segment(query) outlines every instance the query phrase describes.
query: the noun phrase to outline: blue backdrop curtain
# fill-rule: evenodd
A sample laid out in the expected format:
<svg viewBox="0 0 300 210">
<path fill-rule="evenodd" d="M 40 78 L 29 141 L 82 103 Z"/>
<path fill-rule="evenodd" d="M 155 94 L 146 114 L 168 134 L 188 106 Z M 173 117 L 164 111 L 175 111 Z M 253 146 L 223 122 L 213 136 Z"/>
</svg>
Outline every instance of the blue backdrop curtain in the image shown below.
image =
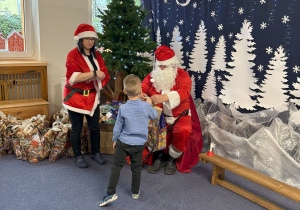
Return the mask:
<svg viewBox="0 0 300 210">
<path fill-rule="evenodd" d="M 299 39 L 300 35 L 300 1 L 296 0 L 191 0 L 143 0 L 142 4 L 145 9 L 151 11 L 147 17 L 145 24 L 151 29 L 151 35 L 153 39 L 164 45 L 170 46 L 172 41 L 175 27 L 178 26 L 180 34 L 177 38 L 182 45 L 181 50 L 184 62 L 182 66 L 194 77 L 195 83 L 195 93 L 194 98 L 199 98 L 203 99 L 203 91 L 208 80 L 210 70 L 211 72 L 213 58 L 216 52 L 216 46 L 220 37 L 223 36 L 226 43 L 225 59 L 226 63 L 226 68 L 234 68 L 228 64 L 233 60 L 232 52 L 237 51 L 234 47 L 237 34 L 242 33 L 242 27 L 245 21 L 249 22 L 252 28 L 250 32 L 255 43 L 254 48 L 250 53 L 255 55 L 253 62 L 254 66 L 251 67 L 255 80 L 256 88 L 252 89 L 259 95 L 263 92 L 271 91 L 273 88 L 261 89 L 265 83 L 270 83 L 271 77 L 266 80 L 271 71 L 266 71 L 272 69 L 270 61 L 276 57 L 276 52 L 280 52 L 280 45 L 284 51 L 285 62 L 280 64 L 284 66 L 285 77 L 282 81 L 285 87 L 282 91 L 286 97 L 283 101 L 278 101 L 278 104 L 285 102 L 290 99 L 296 99 L 300 97 L 295 92 L 297 89 L 297 79 L 300 73 L 300 43 Z M 191 55 L 195 49 L 197 33 L 202 20 L 205 27 L 205 44 L 207 52 L 205 58 L 207 61 L 205 72 L 199 72 L 191 71 Z M 231 77 L 230 73 L 226 75 L 226 71 L 215 71 L 215 78 L 216 95 L 219 96 L 224 88 L 224 81 Z M 269 106 L 260 106 L 260 102 L 255 104 L 254 109 L 245 108 L 245 110 L 258 110 Z M 257 102 L 258 96 L 251 96 L 251 99 Z M 161 35 L 156 35 L 159 28 Z"/>
</svg>

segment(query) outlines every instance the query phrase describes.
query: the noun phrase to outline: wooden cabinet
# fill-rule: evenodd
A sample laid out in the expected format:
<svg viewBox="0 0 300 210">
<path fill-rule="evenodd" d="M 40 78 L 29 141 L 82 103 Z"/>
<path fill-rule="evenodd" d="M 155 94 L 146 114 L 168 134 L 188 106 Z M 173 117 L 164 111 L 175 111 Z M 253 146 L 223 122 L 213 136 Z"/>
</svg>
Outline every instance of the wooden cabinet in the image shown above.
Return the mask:
<svg viewBox="0 0 300 210">
<path fill-rule="evenodd" d="M 0 61 L 0 111 L 7 115 L 10 114 L 26 119 L 39 114 L 44 115 L 49 119 L 49 105 L 48 98 L 47 75 L 47 62 L 25 61 Z"/>
</svg>

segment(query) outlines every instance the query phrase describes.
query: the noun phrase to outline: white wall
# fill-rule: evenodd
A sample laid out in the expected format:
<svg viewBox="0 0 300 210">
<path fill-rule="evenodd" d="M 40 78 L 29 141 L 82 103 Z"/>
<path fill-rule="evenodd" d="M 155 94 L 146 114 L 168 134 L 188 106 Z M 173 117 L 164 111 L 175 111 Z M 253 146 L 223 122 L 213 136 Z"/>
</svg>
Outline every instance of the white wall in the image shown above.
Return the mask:
<svg viewBox="0 0 300 210">
<path fill-rule="evenodd" d="M 65 77 L 66 70 L 65 65 L 67 55 L 70 50 L 77 46 L 73 38 L 74 37 L 74 33 L 78 25 L 82 23 L 91 23 L 89 4 L 90 6 L 90 0 L 38 0 L 39 8 L 39 17 L 40 39 L 40 60 L 48 62 L 48 100 L 50 103 L 49 112 L 50 116 L 62 108 L 61 79 Z"/>
</svg>

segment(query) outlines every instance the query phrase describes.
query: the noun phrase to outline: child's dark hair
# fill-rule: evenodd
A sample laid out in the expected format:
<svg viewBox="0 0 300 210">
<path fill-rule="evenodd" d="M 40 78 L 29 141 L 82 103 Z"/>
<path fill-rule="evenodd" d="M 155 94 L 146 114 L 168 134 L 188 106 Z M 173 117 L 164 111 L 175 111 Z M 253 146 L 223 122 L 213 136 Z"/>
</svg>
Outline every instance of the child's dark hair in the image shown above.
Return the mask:
<svg viewBox="0 0 300 210">
<path fill-rule="evenodd" d="M 78 48 L 81 54 L 82 53 L 84 55 L 86 55 L 84 50 L 83 47 L 83 38 L 81 39 L 79 39 L 77 43 Z M 92 48 L 91 47 L 90 51 L 96 59 L 96 56 L 95 43 Z"/>
<path fill-rule="evenodd" d="M 123 81 L 124 88 L 128 96 L 138 96 L 141 92 L 141 79 L 137 76 L 133 74 L 129 74 L 131 75 L 126 76 L 124 80 Z"/>
</svg>

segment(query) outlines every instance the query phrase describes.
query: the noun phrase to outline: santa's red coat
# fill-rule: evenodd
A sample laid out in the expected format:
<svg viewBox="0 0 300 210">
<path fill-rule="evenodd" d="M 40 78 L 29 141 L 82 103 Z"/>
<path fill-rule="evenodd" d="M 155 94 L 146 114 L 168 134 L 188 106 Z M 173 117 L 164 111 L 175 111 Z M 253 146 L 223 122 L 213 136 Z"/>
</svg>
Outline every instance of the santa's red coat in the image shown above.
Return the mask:
<svg viewBox="0 0 300 210">
<path fill-rule="evenodd" d="M 92 65 L 87 56 L 83 55 L 79 52 L 78 48 L 74 48 L 74 49 L 70 51 L 67 57 L 66 66 L 67 70 L 66 75 L 66 84 L 74 88 L 85 90 L 89 90 L 95 88 L 97 91 L 92 92 L 87 96 L 82 95 L 79 93 L 75 93 L 67 102 L 63 101 L 63 106 L 68 109 L 79 113 L 86 114 L 92 116 L 96 108 L 99 103 L 100 91 L 107 83 L 110 77 L 107 70 L 104 61 L 99 52 L 96 51 L 97 59 L 93 58 L 98 70 L 102 71 L 106 76 L 101 82 L 99 78 L 93 78 L 88 81 L 79 82 L 75 83 L 74 81 L 80 73 L 89 72 L 93 71 L 94 69 Z M 65 86 L 64 91 L 64 98 L 72 91 Z"/>
<path fill-rule="evenodd" d="M 191 80 L 188 73 L 182 69 L 178 68 L 174 87 L 170 91 L 166 93 L 162 92 L 158 92 L 152 84 L 154 81 L 150 73 L 146 76 L 142 83 L 142 92 L 150 96 L 157 94 L 168 94 L 169 102 L 165 102 L 163 106 L 161 105 L 165 114 L 172 117 L 166 117 L 167 124 L 171 125 L 178 116 L 186 109 L 190 110 L 191 122 L 189 126 L 191 131 L 190 137 L 187 142 L 182 142 L 184 145 L 178 145 L 183 148 L 184 153 L 181 157 L 177 159 L 177 169 L 181 172 L 191 172 L 191 167 L 195 166 L 199 160 L 198 156 L 201 152 L 202 148 L 202 134 L 199 119 L 195 107 L 193 100 L 190 95 L 191 87 Z M 152 165 L 152 156 L 147 161 L 148 164 Z M 176 124 L 179 128 L 181 123 L 179 119 Z M 168 149 L 167 147 L 166 153 Z"/>
</svg>

